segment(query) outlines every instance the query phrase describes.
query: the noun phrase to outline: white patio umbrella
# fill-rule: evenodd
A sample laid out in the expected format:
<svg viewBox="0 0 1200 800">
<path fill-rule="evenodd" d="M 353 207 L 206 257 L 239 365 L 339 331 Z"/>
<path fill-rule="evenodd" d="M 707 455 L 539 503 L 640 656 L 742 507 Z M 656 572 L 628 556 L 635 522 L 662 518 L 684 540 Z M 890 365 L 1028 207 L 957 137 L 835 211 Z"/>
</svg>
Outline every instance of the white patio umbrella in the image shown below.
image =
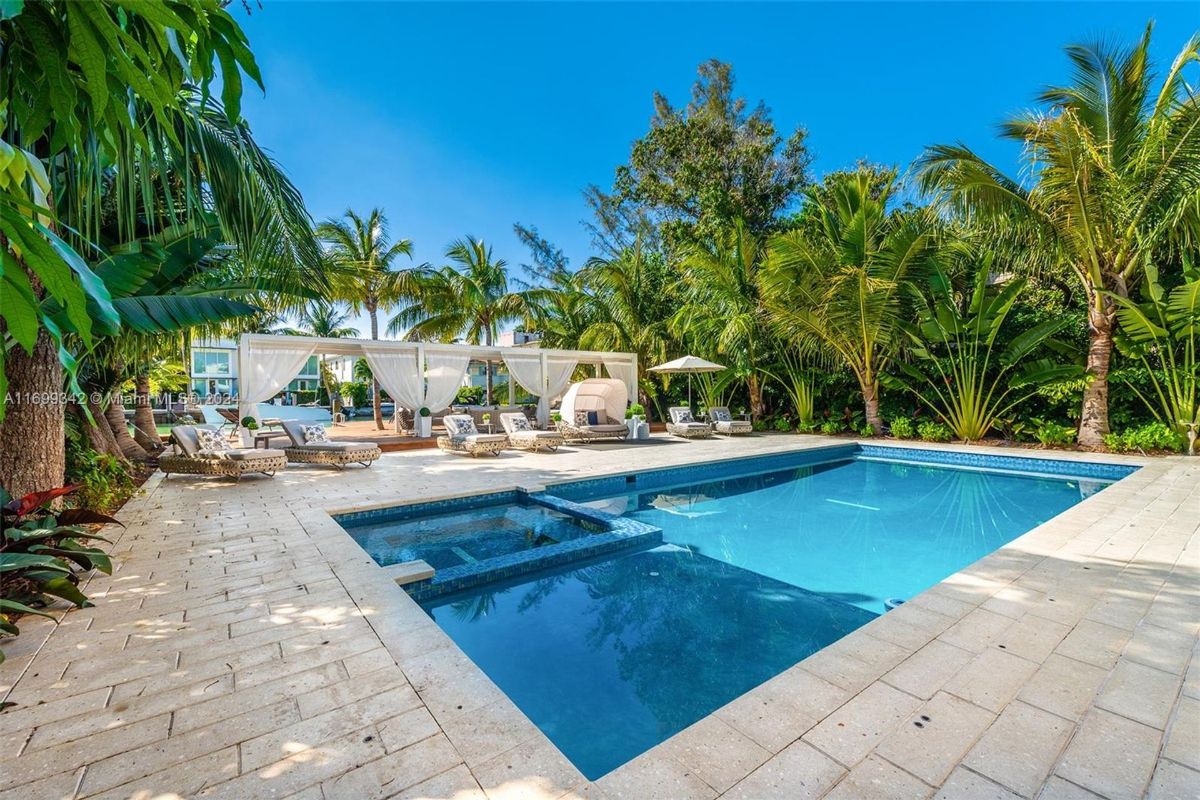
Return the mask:
<svg viewBox="0 0 1200 800">
<path fill-rule="evenodd" d="M 725 369 L 726 367 L 695 356 L 688 355 L 648 369 L 651 371 L 675 374 L 688 374 L 688 404 L 690 409 L 692 403 L 692 391 L 691 378 L 692 374 L 717 372 Z"/>
</svg>

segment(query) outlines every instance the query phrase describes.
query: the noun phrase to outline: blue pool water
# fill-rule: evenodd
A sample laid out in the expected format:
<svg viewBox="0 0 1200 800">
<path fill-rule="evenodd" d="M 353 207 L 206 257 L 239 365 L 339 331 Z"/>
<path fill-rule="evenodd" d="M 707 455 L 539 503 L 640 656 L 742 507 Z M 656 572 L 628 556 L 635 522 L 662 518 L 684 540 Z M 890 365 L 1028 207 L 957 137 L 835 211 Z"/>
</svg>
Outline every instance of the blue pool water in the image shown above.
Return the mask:
<svg viewBox="0 0 1200 800">
<path fill-rule="evenodd" d="M 481 562 L 501 556 L 580 538 L 594 531 L 576 519 L 543 507 L 521 503 L 509 503 L 468 510 L 394 520 L 386 518 L 347 526 L 347 530 L 378 563 L 387 565 L 422 559 L 437 570 Z"/>
<path fill-rule="evenodd" d="M 913 596 L 1066 509 L 1097 488 L 1096 482 L 1031 476 L 862 459 L 849 460 L 693 484 L 599 496 L 567 490 L 557 493 L 592 507 L 661 527 L 665 542 L 685 545 L 700 554 L 880 613 L 887 598 Z"/>
<path fill-rule="evenodd" d="M 572 503 L 585 505 L 593 516 L 656 533 L 620 553 L 512 577 L 511 567 L 496 570 L 486 584 L 447 594 L 418 594 L 426 611 L 588 778 L 599 777 L 882 613 L 885 598 L 909 598 L 1059 513 L 1121 476 L 1121 472 L 1078 478 L 983 471 L 867 457 L 848 448 L 789 460 L 753 459 L 701 467 L 701 472 L 655 473 L 553 486 L 540 501 L 560 510 L 538 507 L 539 498 L 394 521 L 355 520 L 351 532 L 382 564 L 417 556 L 456 565 L 460 551 L 481 559 L 537 544 L 523 533 L 541 526 L 558 542 L 576 525 Z M 1041 461 L 1040 471 L 1051 473 L 1058 465 Z M 438 591 L 453 592 L 456 578 Z M 580 537 L 596 526 L 579 525 Z"/>
<path fill-rule="evenodd" d="M 539 574 L 425 604 L 430 615 L 589 779 L 597 778 L 870 620 L 876 615 L 670 544 L 558 572 Z"/>
</svg>

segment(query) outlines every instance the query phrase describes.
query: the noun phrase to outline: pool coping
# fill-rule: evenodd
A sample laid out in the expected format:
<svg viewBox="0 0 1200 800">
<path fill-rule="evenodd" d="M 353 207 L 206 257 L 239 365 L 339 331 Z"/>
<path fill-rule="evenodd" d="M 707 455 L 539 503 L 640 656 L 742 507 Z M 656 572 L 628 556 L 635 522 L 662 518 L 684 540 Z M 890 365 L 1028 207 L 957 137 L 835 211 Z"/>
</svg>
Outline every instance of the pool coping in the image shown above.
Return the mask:
<svg viewBox="0 0 1200 800">
<path fill-rule="evenodd" d="M 379 639 L 406 674 L 440 727 L 469 713 L 482 732 L 501 724 L 512 747 L 479 758 L 469 751 L 460 753 L 471 772 L 520 748 L 521 767 L 526 773 L 553 777 L 564 793 L 594 784 L 608 797 L 647 796 L 649 784 L 693 787 L 701 797 L 720 794 L 696 776 L 689 762 L 718 747 L 734 708 L 767 703 L 775 699 L 779 684 L 800 673 L 826 683 L 845 652 L 877 647 L 902 648 L 904 660 L 927 642 L 905 647 L 911 614 L 934 608 L 945 610 L 951 602 L 963 603 L 961 587 L 975 587 L 1010 576 L 1010 581 L 1076 534 L 1067 530 L 1073 516 L 1104 500 L 1105 492 L 1096 493 L 917 595 L 901 609 L 884 614 L 748 692 L 594 782 L 589 781 L 425 612 L 357 543 L 336 521 L 333 515 L 386 507 L 419 504 L 507 490 L 534 493 L 548 489 L 545 484 L 499 484 L 483 493 L 478 490 L 450 492 L 415 499 L 398 497 L 354 505 L 311 510 L 312 518 L 301 521 L 337 577 L 360 606 L 373 611 L 366 616 Z M 864 440 L 813 441 L 802 437 L 776 453 L 839 448 L 849 445 L 1046 460 L 1045 451 L 1002 452 L 990 447 L 909 442 L 900 445 Z M 1149 481 L 1171 466 L 1174 460 L 1132 456 L 1054 451 L 1053 460 L 1134 466 L 1143 468 L 1111 484 L 1111 490 L 1130 480 Z M 812 728 L 858 694 L 849 693 L 810 724 Z M 629 468 L 599 469 L 595 479 L 627 474 Z M 956 618 L 945 613 L 955 624 L 985 601 L 977 599 Z M 712 464 L 748 458 L 737 454 L 696 463 Z M 691 464 L 684 451 L 673 467 Z M 744 777 L 759 767 L 761 761 L 747 768 Z M 575 482 L 567 479 L 549 485 Z"/>
</svg>

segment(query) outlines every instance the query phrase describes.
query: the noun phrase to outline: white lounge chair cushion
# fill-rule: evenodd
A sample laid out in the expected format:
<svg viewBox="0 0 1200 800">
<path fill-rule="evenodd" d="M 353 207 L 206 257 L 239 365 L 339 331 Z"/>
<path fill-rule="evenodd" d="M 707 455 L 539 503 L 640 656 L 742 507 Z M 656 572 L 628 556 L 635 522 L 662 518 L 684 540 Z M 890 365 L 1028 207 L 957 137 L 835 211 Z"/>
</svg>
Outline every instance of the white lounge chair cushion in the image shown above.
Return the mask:
<svg viewBox="0 0 1200 800">
<path fill-rule="evenodd" d="M 560 439 L 562 435 L 555 431 L 544 431 L 540 430 L 526 429 L 527 430 L 514 431 L 508 435 L 515 439 Z"/>
<path fill-rule="evenodd" d="M 283 450 L 271 449 L 242 449 L 238 450 L 230 450 L 226 457 L 230 460 L 239 461 L 251 461 L 265 458 L 278 457 L 282 457 L 286 455 Z"/>
<path fill-rule="evenodd" d="M 684 428 L 688 430 L 705 430 L 711 428 L 707 423 L 693 422 L 679 422 L 673 423 L 675 427 Z"/>
<path fill-rule="evenodd" d="M 368 443 L 362 442 L 337 442 L 325 441 L 319 442 L 307 443 L 295 449 L 331 452 L 340 452 L 372 446 Z"/>
<path fill-rule="evenodd" d="M 628 430 L 626 425 L 619 423 L 606 423 L 602 424 L 582 426 L 588 430 L 597 433 L 605 434 L 610 433 L 617 433 Z"/>
</svg>

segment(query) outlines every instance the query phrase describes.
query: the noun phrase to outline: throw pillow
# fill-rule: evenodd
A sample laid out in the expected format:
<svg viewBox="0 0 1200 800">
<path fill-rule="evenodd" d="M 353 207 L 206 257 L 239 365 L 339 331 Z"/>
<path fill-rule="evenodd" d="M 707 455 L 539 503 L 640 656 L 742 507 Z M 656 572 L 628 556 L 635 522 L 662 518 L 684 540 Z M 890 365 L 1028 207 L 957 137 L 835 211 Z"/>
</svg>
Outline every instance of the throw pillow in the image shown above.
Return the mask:
<svg viewBox="0 0 1200 800">
<path fill-rule="evenodd" d="M 513 431 L 515 432 L 532 430 L 530 424 L 527 418 L 523 414 L 509 417 L 510 423 Z"/>
<path fill-rule="evenodd" d="M 716 408 L 709 411 L 710 415 L 714 421 L 723 422 L 733 421 L 730 412 L 724 408 Z"/>
<path fill-rule="evenodd" d="M 327 432 L 323 425 L 302 425 L 301 428 L 303 435 L 305 444 L 320 443 L 325 443 L 329 442 Z"/>
<path fill-rule="evenodd" d="M 589 425 L 588 418 L 588 411 L 574 411 L 574 424 L 577 426 L 585 426 Z"/>
<path fill-rule="evenodd" d="M 588 425 L 597 425 L 601 424 L 600 420 L 599 411 L 588 411 L 587 414 Z"/>
<path fill-rule="evenodd" d="M 222 433 L 213 430 L 198 428 L 196 434 L 198 446 L 197 451 L 198 455 L 206 457 L 225 458 L 232 448 Z"/>
<path fill-rule="evenodd" d="M 675 412 L 675 422 L 680 424 L 693 423 L 695 421 L 690 410 L 684 409 Z"/>
</svg>

